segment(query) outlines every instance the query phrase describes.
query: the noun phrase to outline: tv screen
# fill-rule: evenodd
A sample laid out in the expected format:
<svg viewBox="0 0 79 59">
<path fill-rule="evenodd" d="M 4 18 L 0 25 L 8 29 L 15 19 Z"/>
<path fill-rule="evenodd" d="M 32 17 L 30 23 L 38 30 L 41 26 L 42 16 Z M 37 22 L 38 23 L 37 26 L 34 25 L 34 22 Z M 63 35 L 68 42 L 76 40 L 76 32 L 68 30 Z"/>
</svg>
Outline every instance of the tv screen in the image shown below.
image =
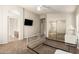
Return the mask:
<svg viewBox="0 0 79 59">
<path fill-rule="evenodd" d="M 24 25 L 31 26 L 32 26 L 33 22 L 33 20 L 25 19 Z"/>
</svg>

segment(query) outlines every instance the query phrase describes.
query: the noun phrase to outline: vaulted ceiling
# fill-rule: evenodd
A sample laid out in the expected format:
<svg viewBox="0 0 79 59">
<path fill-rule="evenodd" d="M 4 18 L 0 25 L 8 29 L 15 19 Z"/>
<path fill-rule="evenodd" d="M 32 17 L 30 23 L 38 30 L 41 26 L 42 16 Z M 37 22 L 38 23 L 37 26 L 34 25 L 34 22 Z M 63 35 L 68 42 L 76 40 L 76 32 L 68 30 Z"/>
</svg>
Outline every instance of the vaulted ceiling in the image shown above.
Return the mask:
<svg viewBox="0 0 79 59">
<path fill-rule="evenodd" d="M 22 7 L 37 14 L 41 14 L 52 13 L 73 13 L 75 10 L 77 6 L 75 5 L 43 5 L 40 7 L 40 11 L 37 10 L 37 7 L 39 7 L 39 5 L 22 5 L 24 6 L 20 6 Z"/>
</svg>

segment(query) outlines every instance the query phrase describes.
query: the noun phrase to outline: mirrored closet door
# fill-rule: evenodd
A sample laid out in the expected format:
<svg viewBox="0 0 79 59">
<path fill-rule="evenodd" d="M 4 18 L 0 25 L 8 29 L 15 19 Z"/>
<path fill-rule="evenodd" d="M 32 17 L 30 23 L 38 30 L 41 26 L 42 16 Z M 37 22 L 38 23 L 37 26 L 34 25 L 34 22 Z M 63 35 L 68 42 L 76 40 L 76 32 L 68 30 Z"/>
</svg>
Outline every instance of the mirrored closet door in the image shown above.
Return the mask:
<svg viewBox="0 0 79 59">
<path fill-rule="evenodd" d="M 57 29 L 56 31 L 56 24 L 57 26 L 56 21 L 48 23 L 50 24 L 50 30 L 49 28 L 48 38 L 51 39 L 56 40 L 57 39 L 56 34 Z"/>
<path fill-rule="evenodd" d="M 57 36 L 57 40 L 60 41 L 64 42 L 65 38 L 64 39 L 65 35 L 65 33 L 66 27 L 65 29 L 66 25 L 65 27 L 65 21 L 63 20 L 58 20 L 56 24 L 57 24 L 57 28 L 56 26 L 57 30 L 57 34 L 56 32 Z"/>
<path fill-rule="evenodd" d="M 49 39 L 60 41 L 64 42 L 65 30 L 66 30 L 65 26 L 66 28 L 65 24 L 65 20 L 56 20 L 58 21 L 54 21 L 49 23 L 50 25 L 48 36 Z"/>
</svg>

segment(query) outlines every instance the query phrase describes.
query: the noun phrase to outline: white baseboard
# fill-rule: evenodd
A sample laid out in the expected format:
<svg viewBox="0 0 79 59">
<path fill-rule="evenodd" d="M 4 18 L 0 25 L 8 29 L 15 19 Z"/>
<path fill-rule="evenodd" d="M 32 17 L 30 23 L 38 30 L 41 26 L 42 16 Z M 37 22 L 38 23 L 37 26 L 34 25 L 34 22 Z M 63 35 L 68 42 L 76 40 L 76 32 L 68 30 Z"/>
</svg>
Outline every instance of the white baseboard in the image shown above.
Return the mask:
<svg viewBox="0 0 79 59">
<path fill-rule="evenodd" d="M 0 42 L 0 44 L 7 44 L 9 42 Z"/>
</svg>

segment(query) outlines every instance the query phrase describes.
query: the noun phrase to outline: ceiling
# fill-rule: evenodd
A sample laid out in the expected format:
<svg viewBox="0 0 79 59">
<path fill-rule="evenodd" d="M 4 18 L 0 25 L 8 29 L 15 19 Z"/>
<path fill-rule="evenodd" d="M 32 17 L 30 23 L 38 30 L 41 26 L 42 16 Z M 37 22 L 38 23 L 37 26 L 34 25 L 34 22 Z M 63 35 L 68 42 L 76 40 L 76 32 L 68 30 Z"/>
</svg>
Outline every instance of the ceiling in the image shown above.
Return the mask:
<svg viewBox="0 0 79 59">
<path fill-rule="evenodd" d="M 75 10 L 77 6 L 75 5 L 42 5 L 40 11 L 37 10 L 37 7 L 40 5 L 24 5 L 20 6 L 22 7 L 37 14 L 41 14 L 52 13 L 73 13 Z"/>
</svg>

